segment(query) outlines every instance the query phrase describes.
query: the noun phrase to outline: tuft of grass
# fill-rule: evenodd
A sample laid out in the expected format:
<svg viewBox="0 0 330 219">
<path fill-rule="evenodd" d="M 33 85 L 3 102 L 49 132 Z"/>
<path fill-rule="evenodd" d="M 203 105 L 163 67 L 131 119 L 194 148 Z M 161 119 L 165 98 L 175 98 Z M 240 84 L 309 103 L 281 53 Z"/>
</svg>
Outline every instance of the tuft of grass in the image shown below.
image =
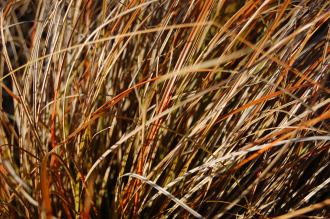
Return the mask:
<svg viewBox="0 0 330 219">
<path fill-rule="evenodd" d="M 9 218 L 211 218 L 330 218 L 330 86 L 330 43 L 330 1 L 326 0 L 262 0 L 219 1 L 135 0 L 115 1 L 69 0 L 55 1 L 37 0 L 18 1 L 0 1 L 0 37 L 1 41 L 0 78 L 0 217 Z"/>
</svg>

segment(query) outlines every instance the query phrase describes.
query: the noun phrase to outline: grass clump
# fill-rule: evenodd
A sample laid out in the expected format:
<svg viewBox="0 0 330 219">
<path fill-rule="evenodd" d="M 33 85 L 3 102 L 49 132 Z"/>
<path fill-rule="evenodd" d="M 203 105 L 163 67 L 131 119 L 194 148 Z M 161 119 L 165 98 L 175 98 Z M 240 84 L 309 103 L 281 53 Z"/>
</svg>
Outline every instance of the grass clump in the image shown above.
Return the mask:
<svg viewBox="0 0 330 219">
<path fill-rule="evenodd" d="M 330 157 L 329 38 L 330 2 L 326 0 L 278 1 L 271 0 L 223 1 L 128 0 L 120 1 L 65 0 L 61 1 L 10 1 L 1 1 L 0 25 L 1 41 L 0 76 L 1 80 L 0 97 L 1 102 L 0 127 L 0 216 L 7 218 L 186 218 L 190 217 L 225 218 L 330 218 L 330 213 Z"/>
</svg>

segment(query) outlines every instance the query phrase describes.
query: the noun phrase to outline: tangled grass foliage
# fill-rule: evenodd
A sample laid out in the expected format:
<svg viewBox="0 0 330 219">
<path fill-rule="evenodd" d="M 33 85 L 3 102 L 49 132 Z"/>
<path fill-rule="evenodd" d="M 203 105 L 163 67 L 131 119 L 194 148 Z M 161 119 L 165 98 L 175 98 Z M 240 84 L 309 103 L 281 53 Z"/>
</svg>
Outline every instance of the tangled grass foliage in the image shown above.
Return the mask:
<svg viewBox="0 0 330 219">
<path fill-rule="evenodd" d="M 330 54 L 330 0 L 193 0 L 189 1 L 169 0 L 126 0 L 118 1 L 96 0 L 2 0 L 0 6 L 0 31 L 1 47 L 0 70 L 0 217 L 7 218 L 209 218 L 330 218 L 330 212 L 330 103 Z"/>
</svg>

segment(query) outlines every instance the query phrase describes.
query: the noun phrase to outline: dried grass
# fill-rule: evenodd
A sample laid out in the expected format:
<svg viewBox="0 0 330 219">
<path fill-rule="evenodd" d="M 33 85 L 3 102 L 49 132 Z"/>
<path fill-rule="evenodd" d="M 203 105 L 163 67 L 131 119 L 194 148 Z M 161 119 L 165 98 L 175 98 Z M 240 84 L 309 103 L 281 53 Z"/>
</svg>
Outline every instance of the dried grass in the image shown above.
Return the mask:
<svg viewBox="0 0 330 219">
<path fill-rule="evenodd" d="M 1 43 L 0 74 L 0 216 L 15 218 L 172 218 L 204 217 L 211 218 L 308 218 L 312 217 L 329 218 L 330 170 L 330 100 L 329 96 L 330 30 L 330 2 L 326 0 L 278 1 L 269 0 L 231 1 L 126 0 L 122 1 L 63 0 L 59 1 L 32 0 L 20 1 L 1 1 L 0 23 Z"/>
</svg>

